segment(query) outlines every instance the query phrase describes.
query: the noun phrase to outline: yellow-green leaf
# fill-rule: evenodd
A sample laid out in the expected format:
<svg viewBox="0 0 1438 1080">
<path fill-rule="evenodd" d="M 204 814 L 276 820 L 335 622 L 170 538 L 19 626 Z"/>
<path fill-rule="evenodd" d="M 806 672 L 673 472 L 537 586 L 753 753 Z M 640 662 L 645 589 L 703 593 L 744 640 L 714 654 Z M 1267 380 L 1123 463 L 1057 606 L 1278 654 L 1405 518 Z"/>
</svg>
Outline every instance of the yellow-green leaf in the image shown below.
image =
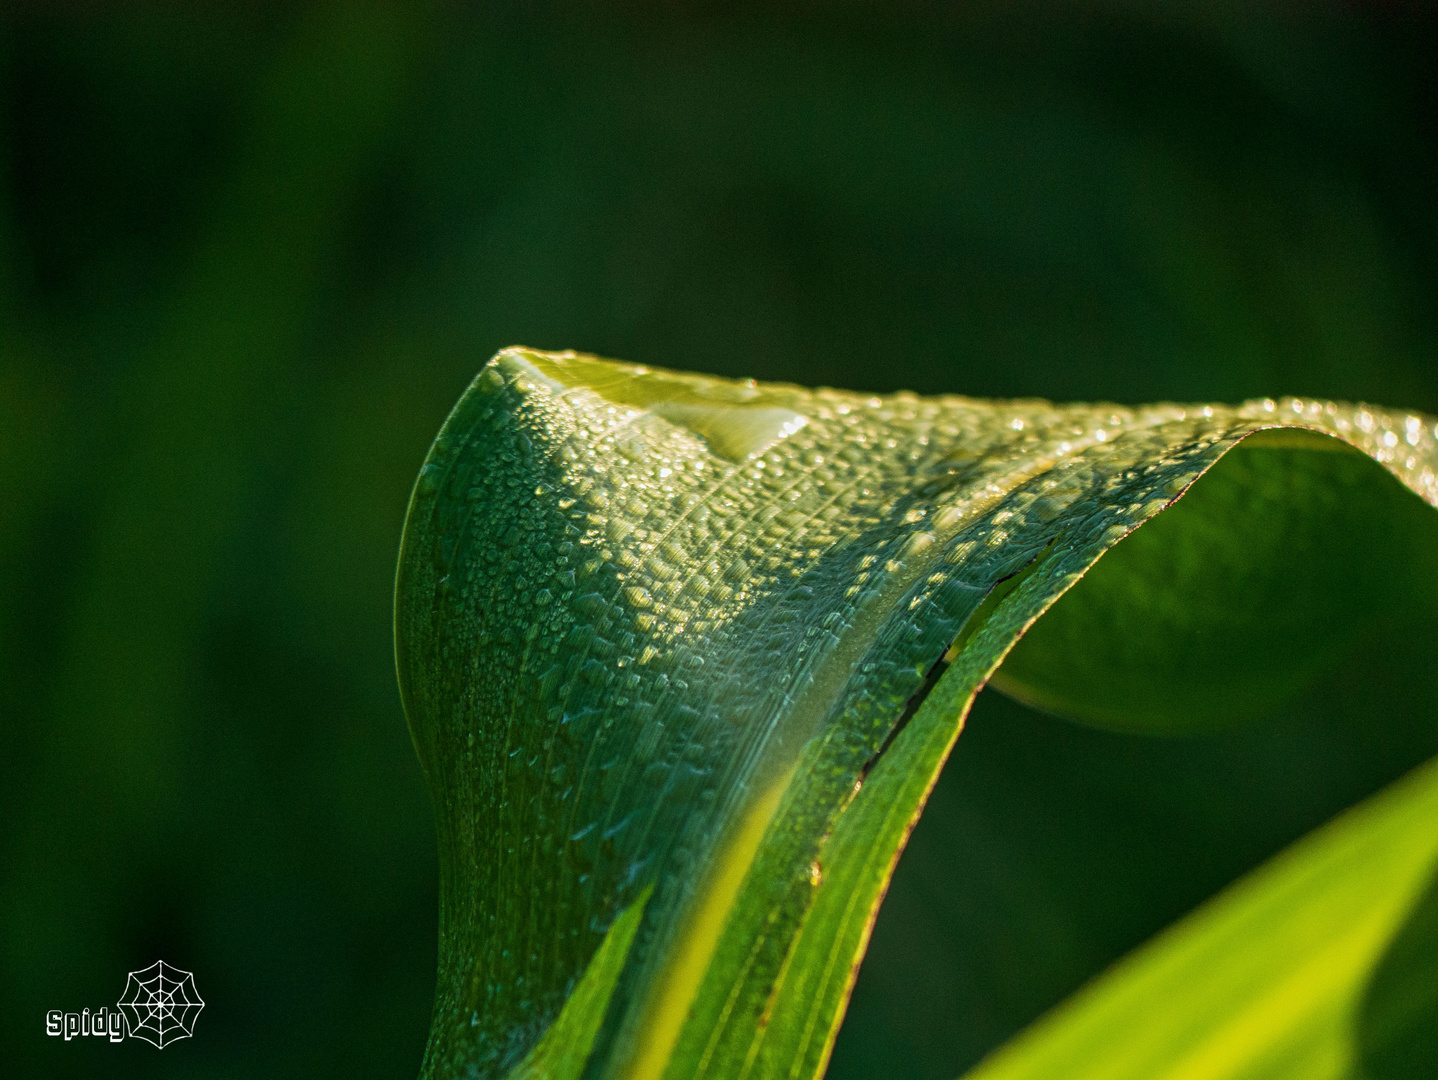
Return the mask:
<svg viewBox="0 0 1438 1080">
<path fill-rule="evenodd" d="M 1413 1080 L 1434 1074 L 1435 1058 L 1414 1059 L 1417 1046 L 1432 1052 L 1438 1032 L 1438 942 L 1432 929 L 1438 900 L 1438 766 L 1435 760 L 1304 839 L 1141 949 L 968 1074 L 967 1080 L 1173 1080 L 1346 1080 Z"/>
</svg>

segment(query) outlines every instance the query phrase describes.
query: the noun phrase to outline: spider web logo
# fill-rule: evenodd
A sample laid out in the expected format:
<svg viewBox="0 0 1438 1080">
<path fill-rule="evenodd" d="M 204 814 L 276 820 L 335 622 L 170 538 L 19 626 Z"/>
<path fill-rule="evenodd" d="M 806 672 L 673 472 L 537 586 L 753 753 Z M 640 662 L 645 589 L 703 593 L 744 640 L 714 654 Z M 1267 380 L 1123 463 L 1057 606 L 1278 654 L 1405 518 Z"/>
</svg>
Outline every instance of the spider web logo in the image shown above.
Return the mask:
<svg viewBox="0 0 1438 1080">
<path fill-rule="evenodd" d="M 129 973 L 125 991 L 117 1006 L 125 1014 L 130 1035 L 143 1039 L 162 1049 L 171 1042 L 193 1035 L 195 1022 L 204 1005 L 195 988 L 193 974 L 158 961 L 148 968 Z"/>
</svg>

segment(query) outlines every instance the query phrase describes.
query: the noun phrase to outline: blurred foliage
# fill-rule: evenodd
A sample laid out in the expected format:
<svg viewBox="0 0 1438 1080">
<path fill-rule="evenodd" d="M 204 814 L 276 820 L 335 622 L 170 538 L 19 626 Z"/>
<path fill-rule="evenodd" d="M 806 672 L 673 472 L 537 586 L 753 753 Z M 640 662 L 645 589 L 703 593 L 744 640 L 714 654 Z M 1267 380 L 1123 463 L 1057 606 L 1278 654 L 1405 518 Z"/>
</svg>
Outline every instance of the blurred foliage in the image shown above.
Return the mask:
<svg viewBox="0 0 1438 1080">
<path fill-rule="evenodd" d="M 0 1058 L 17 1076 L 411 1074 L 418 1068 L 433 987 L 436 879 L 430 811 L 394 691 L 389 605 L 395 552 L 408 489 L 431 437 L 470 377 L 499 346 L 573 347 L 673 367 L 865 389 L 1148 401 L 1300 393 L 1438 410 L 1438 145 L 1431 23 L 1410 12 L 1214 6 L 902 4 L 710 11 L 697 5 L 7 7 L 0 42 L 0 946 Z M 1174 743 L 1080 730 L 985 694 L 895 881 L 830 1075 L 950 1077 L 1103 966 L 1281 845 L 1413 763 L 1433 741 L 1435 709 L 1396 686 L 1372 700 L 1337 685 L 1311 708 L 1238 733 Z M 194 1039 L 169 1049 L 46 1039 L 43 1012 L 114 1003 L 128 971 L 159 958 L 193 971 L 207 1005 Z"/>
</svg>

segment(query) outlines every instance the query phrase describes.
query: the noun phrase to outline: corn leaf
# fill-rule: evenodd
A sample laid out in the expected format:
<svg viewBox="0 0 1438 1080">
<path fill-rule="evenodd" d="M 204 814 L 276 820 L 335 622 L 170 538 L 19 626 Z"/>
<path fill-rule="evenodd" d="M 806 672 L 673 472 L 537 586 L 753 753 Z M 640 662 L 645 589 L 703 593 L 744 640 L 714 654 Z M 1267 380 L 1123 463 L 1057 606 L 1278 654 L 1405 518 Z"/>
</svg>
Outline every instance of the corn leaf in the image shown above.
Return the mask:
<svg viewBox="0 0 1438 1080">
<path fill-rule="evenodd" d="M 1432 547 L 1438 464 L 1433 418 L 1312 400 L 1143 408 L 860 394 L 718 379 L 513 348 L 486 365 L 446 422 L 417 480 L 402 543 L 396 598 L 397 657 L 405 709 L 436 803 L 442 873 L 439 978 L 426 1077 L 542 1075 L 563 1078 L 813 1077 L 822 1072 L 886 881 L 976 693 L 1031 623 L 1072 588 L 999 676 L 1007 691 L 1084 722 L 1171 732 L 1241 721 L 1294 689 L 1373 612 L 1422 602 L 1422 575 L 1403 568 Z M 1303 552 L 1315 574 L 1351 553 L 1294 508 L 1329 502 L 1389 537 L 1389 562 L 1355 611 L 1320 582 L 1279 604 L 1263 592 L 1261 570 Z M 1084 580 L 1102 554 L 1169 506 L 1241 442 L 1230 484 L 1267 546 L 1233 542 L 1234 499 L 1219 482 L 1178 546 L 1128 541 Z M 1203 566 L 1231 567 L 1231 601 L 1185 603 Z M 1271 616 L 1312 632 L 1296 647 L 1269 647 Z M 1226 627 L 1259 652 L 1225 646 Z M 1220 674 L 1221 694 L 1189 692 Z"/>
</svg>

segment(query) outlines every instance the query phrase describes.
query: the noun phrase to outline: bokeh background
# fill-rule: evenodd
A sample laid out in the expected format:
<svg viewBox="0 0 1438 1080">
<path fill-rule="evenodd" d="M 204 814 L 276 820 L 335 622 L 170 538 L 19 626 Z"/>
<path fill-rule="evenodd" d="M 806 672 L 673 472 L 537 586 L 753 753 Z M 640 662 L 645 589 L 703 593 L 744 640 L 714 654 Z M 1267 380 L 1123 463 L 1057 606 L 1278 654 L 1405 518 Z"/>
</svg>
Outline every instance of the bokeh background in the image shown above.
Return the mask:
<svg viewBox="0 0 1438 1080">
<path fill-rule="evenodd" d="M 430 810 L 393 685 L 390 610 L 394 558 L 410 483 L 446 411 L 490 353 L 510 343 L 593 351 L 651 364 L 864 389 L 1144 401 L 1317 394 L 1438 411 L 1438 87 L 1433 16 L 1414 6 L 1206 3 L 397 5 L 7 5 L 0 17 L 0 1071 L 15 1077 L 410 1077 L 418 1070 L 434 979 L 436 868 Z M 1434 716 L 1395 697 L 1347 720 L 1294 714 L 1235 735 L 1172 743 L 1086 732 L 984 694 L 894 884 L 830 1076 L 951 1078 L 1094 973 L 1286 842 L 1435 749 Z M 168 1048 L 46 1038 L 44 1012 L 114 1004 L 130 971 L 160 959 L 192 971 L 207 1004 L 194 1038 Z"/>
</svg>

